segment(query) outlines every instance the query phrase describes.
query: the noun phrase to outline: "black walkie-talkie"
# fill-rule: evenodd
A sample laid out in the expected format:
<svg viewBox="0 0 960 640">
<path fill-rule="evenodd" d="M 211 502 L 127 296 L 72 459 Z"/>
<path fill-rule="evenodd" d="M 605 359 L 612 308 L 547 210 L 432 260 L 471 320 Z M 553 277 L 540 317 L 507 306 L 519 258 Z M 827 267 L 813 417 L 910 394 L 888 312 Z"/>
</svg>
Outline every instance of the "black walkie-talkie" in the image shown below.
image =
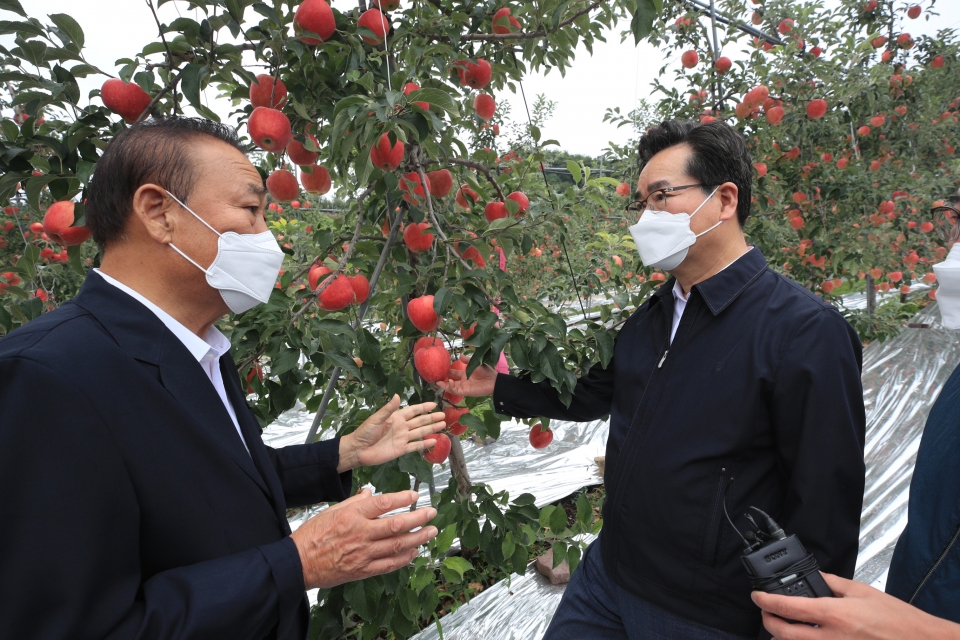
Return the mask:
<svg viewBox="0 0 960 640">
<path fill-rule="evenodd" d="M 744 541 L 745 549 L 741 559 L 748 573 L 753 589 L 775 594 L 802 597 L 835 597 L 819 572 L 819 566 L 814 556 L 806 550 L 796 535 L 787 535 L 771 517 L 756 507 L 749 507 L 765 519 L 767 532 L 763 532 L 750 513 L 744 515 L 756 527 L 756 532 L 750 531 L 744 537 L 726 512 L 726 491 L 724 497 L 724 511 L 730 523 Z"/>
</svg>

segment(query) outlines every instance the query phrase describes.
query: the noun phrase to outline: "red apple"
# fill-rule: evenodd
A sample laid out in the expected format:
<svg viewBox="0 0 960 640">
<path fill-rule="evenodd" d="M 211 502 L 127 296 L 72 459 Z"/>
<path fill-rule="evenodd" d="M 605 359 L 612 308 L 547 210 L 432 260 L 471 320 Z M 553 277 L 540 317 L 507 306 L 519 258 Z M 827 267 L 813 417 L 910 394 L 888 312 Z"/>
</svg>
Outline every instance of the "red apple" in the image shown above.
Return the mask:
<svg viewBox="0 0 960 640">
<path fill-rule="evenodd" d="M 461 336 L 462 340 L 466 341 L 475 333 L 476 329 L 476 322 L 474 322 L 469 328 L 461 326 L 460 331 Z"/>
<path fill-rule="evenodd" d="M 278 110 L 266 107 L 256 107 L 250 116 L 247 125 L 251 137 L 258 146 L 266 151 L 277 153 L 284 149 L 292 138 L 290 121 L 285 114 Z"/>
<path fill-rule="evenodd" d="M 390 28 L 389 22 L 380 10 L 375 8 L 365 11 L 359 18 L 357 24 L 359 28 L 366 29 L 373 32 L 373 36 L 362 35 L 361 37 L 365 43 L 373 45 L 379 44 L 383 42 Z"/>
<path fill-rule="evenodd" d="M 517 191 L 510 193 L 506 198 L 517 203 L 519 206 L 516 217 L 524 216 L 529 211 L 530 207 L 529 198 L 523 192 Z"/>
<path fill-rule="evenodd" d="M 907 14 L 910 19 L 914 19 L 918 18 L 921 14 L 922 10 L 919 5 L 913 5 L 908 8 Z"/>
<path fill-rule="evenodd" d="M 897 46 L 902 49 L 909 49 L 913 47 L 914 43 L 912 38 L 909 33 L 901 33 L 897 38 Z"/>
<path fill-rule="evenodd" d="M 255 107 L 282 108 L 286 102 L 288 93 L 286 86 L 279 78 L 276 79 L 272 76 L 268 74 L 259 74 L 249 88 L 249 95 L 251 103 Z"/>
<path fill-rule="evenodd" d="M 473 105 L 476 113 L 484 120 L 490 120 L 494 115 L 496 108 L 496 103 L 494 99 L 491 95 L 484 93 L 480 93 L 475 97 Z"/>
<path fill-rule="evenodd" d="M 474 204 L 476 204 L 479 194 L 466 185 L 461 185 L 458 189 L 455 198 L 456 204 L 466 210 L 471 209 Z"/>
<path fill-rule="evenodd" d="M 310 269 L 308 273 L 308 278 L 309 288 L 314 291 L 317 289 L 320 278 L 333 272 L 332 270 L 323 265 L 314 264 Z"/>
<path fill-rule="evenodd" d="M 341 275 L 337 275 L 326 287 L 319 295 L 319 306 L 323 309 L 329 311 L 335 311 L 343 309 L 353 303 L 356 295 L 353 287 L 348 277 Z"/>
<path fill-rule="evenodd" d="M 383 133 L 377 144 L 371 148 L 370 154 L 371 162 L 377 167 L 385 171 L 391 171 L 397 168 L 403 160 L 404 152 L 404 145 L 399 139 L 395 144 L 391 146 L 388 133 Z"/>
<path fill-rule="evenodd" d="M 877 115 L 872 117 L 871 116 L 870 124 L 874 127 L 879 127 L 885 124 L 886 120 L 885 116 L 881 115 Z"/>
<path fill-rule="evenodd" d="M 412 324 L 420 331 L 426 333 L 436 330 L 440 324 L 440 319 L 434 309 L 434 295 L 425 295 L 413 299 L 408 302 L 407 309 L 407 314 Z"/>
<path fill-rule="evenodd" d="M 423 380 L 429 383 L 433 383 L 447 379 L 450 368 L 450 355 L 446 348 L 442 346 L 433 346 L 418 350 L 414 356 L 415 367 L 418 373 Z"/>
<path fill-rule="evenodd" d="M 442 198 L 447 196 L 452 189 L 453 183 L 453 177 L 450 171 L 445 168 L 440 170 L 432 171 L 427 173 L 427 184 L 430 194 L 436 198 Z"/>
<path fill-rule="evenodd" d="M 75 219 L 74 211 L 75 205 L 72 201 L 54 202 L 47 210 L 44 216 L 40 231 L 45 233 L 55 242 L 64 246 L 73 246 L 81 244 L 91 236 L 92 232 L 87 226 L 71 226 Z"/>
<path fill-rule="evenodd" d="M 681 56 L 681 64 L 686 68 L 693 68 L 698 64 L 699 60 L 699 56 L 696 50 L 691 49 L 683 52 Z"/>
<path fill-rule="evenodd" d="M 475 89 L 482 89 L 489 84 L 492 74 L 492 68 L 489 62 L 484 59 L 478 59 L 475 63 L 470 61 L 462 60 L 456 63 L 458 74 L 461 84 L 468 86 Z"/>
<path fill-rule="evenodd" d="M 462 415 L 469 413 L 469 409 L 465 408 L 460 408 L 451 406 L 444 409 L 444 415 L 446 423 L 446 428 L 450 431 L 452 435 L 458 436 L 463 434 L 467 430 L 466 426 L 460 424 L 459 420 Z"/>
<path fill-rule="evenodd" d="M 403 239 L 404 243 L 410 251 L 417 253 L 428 251 L 432 246 L 434 238 L 434 233 L 424 233 L 431 226 L 426 221 L 419 223 L 412 223 L 405 228 L 403 234 Z"/>
<path fill-rule="evenodd" d="M 764 163 L 754 163 L 753 165 L 758 174 L 758 178 L 762 178 L 766 175 L 768 171 L 768 166 Z"/>
<path fill-rule="evenodd" d="M 814 119 L 818 119 L 824 116 L 827 110 L 827 102 L 822 99 L 816 99 L 809 102 L 806 109 L 808 117 Z"/>
<path fill-rule="evenodd" d="M 731 59 L 725 56 L 722 56 L 717 59 L 715 63 L 715 67 L 719 74 L 723 74 L 730 70 L 732 63 Z"/>
<path fill-rule="evenodd" d="M 293 163 L 302 166 L 315 164 L 319 156 L 318 152 L 310 151 L 306 149 L 303 143 L 293 138 L 286 146 L 286 151 L 288 156 Z M 317 138 L 311 134 L 306 134 L 312 141 L 314 146 L 319 148 L 319 144 Z"/>
<path fill-rule="evenodd" d="M 135 83 L 127 83 L 122 80 L 114 78 L 106 81 L 101 88 L 101 98 L 108 109 L 122 117 L 126 122 L 133 122 L 137 120 L 152 100 L 150 95 Z"/>
<path fill-rule="evenodd" d="M 505 203 L 498 201 L 491 201 L 485 206 L 484 215 L 488 222 L 492 222 L 497 219 L 505 218 L 509 215 Z"/>
<path fill-rule="evenodd" d="M 451 448 L 450 438 L 445 434 L 430 434 L 424 437 L 424 440 L 435 440 L 435 445 L 431 448 L 423 452 L 423 456 L 425 460 L 433 464 L 439 464 L 444 462 L 449 455 Z"/>
<path fill-rule="evenodd" d="M 937 55 L 932 59 L 931 64 L 931 68 L 942 68 L 944 64 L 944 59 L 942 55 Z"/>
<path fill-rule="evenodd" d="M 523 27 L 516 17 L 511 16 L 511 9 L 508 7 L 503 7 L 494 14 L 493 21 L 493 34 L 506 34 L 514 32 L 519 32 Z"/>
<path fill-rule="evenodd" d="M 776 106 L 766 111 L 765 116 L 766 120 L 772 125 L 779 125 L 782 120 L 784 116 L 785 112 L 783 108 L 778 106 Z"/>
<path fill-rule="evenodd" d="M 355 302 L 359 304 L 364 302 L 368 299 L 370 291 L 370 287 L 368 279 L 363 274 L 358 274 L 348 278 L 349 281 L 355 293 Z"/>
<path fill-rule="evenodd" d="M 860 136 L 866 136 L 870 134 L 871 130 L 872 129 L 868 126 L 864 125 L 860 127 L 859 127 L 856 133 Z"/>
<path fill-rule="evenodd" d="M 332 185 L 331 178 L 327 169 L 319 164 L 304 168 L 310 168 L 310 172 L 305 171 L 303 166 L 301 169 L 300 176 L 301 183 L 306 192 L 322 195 L 330 191 Z"/>
<path fill-rule="evenodd" d="M 408 95 L 414 91 L 420 90 L 421 88 L 419 84 L 410 82 L 404 85 L 403 91 L 404 95 Z M 430 105 L 428 102 L 419 101 L 412 103 L 419 106 L 425 110 L 430 110 Z"/>
<path fill-rule="evenodd" d="M 300 186 L 295 177 L 291 172 L 284 169 L 273 170 L 266 180 L 266 186 L 271 196 L 276 200 L 282 202 L 288 202 L 299 196 Z"/>
<path fill-rule="evenodd" d="M 787 18 L 780 21 L 778 26 L 778 30 L 781 34 L 785 34 L 790 33 L 793 29 L 795 25 L 794 20 Z"/>
<path fill-rule="evenodd" d="M 424 201 L 426 193 L 423 186 L 418 172 L 410 172 L 403 175 L 399 182 L 399 188 L 403 193 L 403 199 L 409 203 L 415 205 L 421 205 Z M 429 191 L 430 184 L 428 177 L 426 187 Z"/>
<path fill-rule="evenodd" d="M 531 430 L 529 434 L 529 440 L 532 447 L 536 449 L 542 449 L 549 445 L 553 439 L 553 432 L 548 429 L 544 429 L 541 423 L 537 423 Z"/>
<path fill-rule="evenodd" d="M 886 36 L 880 36 L 875 37 L 871 40 L 871 44 L 873 48 L 878 49 L 884 46 L 887 40 Z"/>
<path fill-rule="evenodd" d="M 303 0 L 296 12 L 294 18 L 294 28 L 299 32 L 307 31 L 317 35 L 319 39 L 309 36 L 300 35 L 300 40 L 307 44 L 314 45 L 319 44 L 332 36 L 336 29 L 335 17 L 328 3 L 324 0 Z"/>
<path fill-rule="evenodd" d="M 425 336 L 418 339 L 415 343 L 412 350 L 414 355 L 420 350 L 424 348 L 428 348 L 434 346 L 443 346 L 443 343 L 441 339 L 434 337 Z"/>
<path fill-rule="evenodd" d="M 383 11 L 387 12 L 394 11 L 399 8 L 400 4 L 400 0 L 373 0 L 372 4 L 379 8 Z"/>
</svg>

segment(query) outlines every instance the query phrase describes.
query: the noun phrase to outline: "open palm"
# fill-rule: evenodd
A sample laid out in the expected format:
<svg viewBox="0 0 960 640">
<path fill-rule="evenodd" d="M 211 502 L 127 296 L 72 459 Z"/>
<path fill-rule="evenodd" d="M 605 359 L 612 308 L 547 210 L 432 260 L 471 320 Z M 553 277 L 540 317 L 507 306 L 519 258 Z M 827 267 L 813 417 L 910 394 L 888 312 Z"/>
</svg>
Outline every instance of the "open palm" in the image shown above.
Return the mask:
<svg viewBox="0 0 960 640">
<path fill-rule="evenodd" d="M 438 406 L 432 402 L 414 405 L 400 409 L 400 397 L 396 394 L 388 403 L 362 423 L 352 435 L 359 465 L 366 466 L 382 464 L 410 452 L 423 450 L 433 446 L 433 440 L 423 441 L 424 436 L 441 431 L 445 426 L 443 412 L 428 413 Z"/>
</svg>

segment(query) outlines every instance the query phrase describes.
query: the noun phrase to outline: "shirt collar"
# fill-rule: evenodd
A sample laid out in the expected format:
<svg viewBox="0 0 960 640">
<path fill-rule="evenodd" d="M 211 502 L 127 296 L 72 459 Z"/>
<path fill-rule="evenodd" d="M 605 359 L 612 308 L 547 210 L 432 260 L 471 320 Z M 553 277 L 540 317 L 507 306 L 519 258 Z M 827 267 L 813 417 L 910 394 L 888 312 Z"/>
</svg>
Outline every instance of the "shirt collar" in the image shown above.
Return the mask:
<svg viewBox="0 0 960 640">
<path fill-rule="evenodd" d="M 732 303 L 743 291 L 767 269 L 767 262 L 758 249 L 751 247 L 732 263 L 710 278 L 693 286 L 697 290 L 712 313 L 716 316 Z M 664 285 L 658 288 L 654 295 L 661 299 L 666 296 L 674 293 L 675 288 L 679 286 L 675 278 L 671 277 Z"/>
<path fill-rule="evenodd" d="M 141 303 L 157 316 L 166 327 L 181 341 L 195 359 L 199 362 L 210 353 L 217 359 L 230 350 L 230 342 L 216 327 L 211 326 L 202 339 L 158 306 L 138 292 L 97 269 L 93 269 L 107 283 L 123 291 Z"/>
<path fill-rule="evenodd" d="M 684 295 L 682 288 L 678 280 L 675 280 L 672 290 L 674 297 L 677 301 L 687 302 L 690 294 Z"/>
</svg>

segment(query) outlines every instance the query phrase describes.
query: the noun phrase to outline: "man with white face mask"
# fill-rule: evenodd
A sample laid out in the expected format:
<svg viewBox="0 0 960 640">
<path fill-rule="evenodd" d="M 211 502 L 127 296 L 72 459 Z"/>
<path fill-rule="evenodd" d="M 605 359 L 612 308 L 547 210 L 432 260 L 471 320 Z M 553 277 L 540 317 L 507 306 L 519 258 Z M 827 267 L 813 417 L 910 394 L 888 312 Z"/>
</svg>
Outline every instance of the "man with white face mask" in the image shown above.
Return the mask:
<svg viewBox="0 0 960 640">
<path fill-rule="evenodd" d="M 742 228 L 751 208 L 752 164 L 742 135 L 723 122 L 700 125 L 671 120 L 649 130 L 640 142 L 639 200 L 628 209 L 640 219 L 630 228 L 643 264 L 670 271 L 671 277 L 621 326 L 611 364 L 594 366 L 579 379 L 571 405 L 565 407 L 549 384 L 494 373 L 486 367 L 444 386 L 459 395 L 492 395 L 497 410 L 507 415 L 585 421 L 610 416 L 604 480 L 607 491 L 603 532 L 585 552 L 545 636 L 546 640 L 649 638 L 704 640 L 769 637 L 761 628 L 761 612 L 750 599 L 750 582 L 739 557 L 744 547 L 725 516 L 725 510 L 742 531 L 752 527 L 742 514 L 752 505 L 770 514 L 789 534 L 796 534 L 825 570 L 851 577 L 855 566 L 864 478 L 863 451 L 865 417 L 860 380 L 861 344 L 854 330 L 831 305 L 769 268 L 757 249 L 747 245 Z"/>
<path fill-rule="evenodd" d="M 421 438 L 446 426 L 433 402 L 401 409 L 398 396 L 346 437 L 274 450 L 263 445 L 260 426 L 246 402 L 228 340 L 213 324 L 229 312 L 241 313 L 269 300 L 284 256 L 264 220 L 265 188 L 233 129 L 201 119 L 173 118 L 136 124 L 118 134 L 104 152 L 87 193 L 86 221 L 101 249 L 102 265 L 90 272 L 77 298 L 0 339 L 0 605 L 0 638 L 249 639 L 304 640 L 308 627 L 307 588 L 323 588 L 392 571 L 410 562 L 437 530 L 427 524 L 436 512 L 431 507 L 383 518 L 384 513 L 410 505 L 418 496 L 411 491 L 373 496 L 366 489 L 351 498 L 351 468 L 382 463 L 426 446 Z M 285 514 L 287 508 L 341 500 L 291 533 Z"/>
<path fill-rule="evenodd" d="M 956 472 L 960 451 L 960 369 L 958 366 L 942 388 L 926 421 L 910 486 L 908 524 L 897 541 L 886 584 L 886 594 L 867 585 L 829 575 L 824 576 L 837 598 L 808 601 L 758 593 L 753 598 L 763 608 L 765 628 L 782 640 L 898 640 L 909 638 L 960 640 L 960 477 Z M 950 205 L 934 208 L 935 226 L 942 240 L 951 248 L 945 260 L 932 266 L 938 278 L 937 300 L 944 328 L 960 332 L 960 245 L 956 242 L 960 233 L 960 198 L 959 192 L 950 197 Z M 786 620 L 802 621 L 809 625 L 790 624 Z"/>
</svg>

